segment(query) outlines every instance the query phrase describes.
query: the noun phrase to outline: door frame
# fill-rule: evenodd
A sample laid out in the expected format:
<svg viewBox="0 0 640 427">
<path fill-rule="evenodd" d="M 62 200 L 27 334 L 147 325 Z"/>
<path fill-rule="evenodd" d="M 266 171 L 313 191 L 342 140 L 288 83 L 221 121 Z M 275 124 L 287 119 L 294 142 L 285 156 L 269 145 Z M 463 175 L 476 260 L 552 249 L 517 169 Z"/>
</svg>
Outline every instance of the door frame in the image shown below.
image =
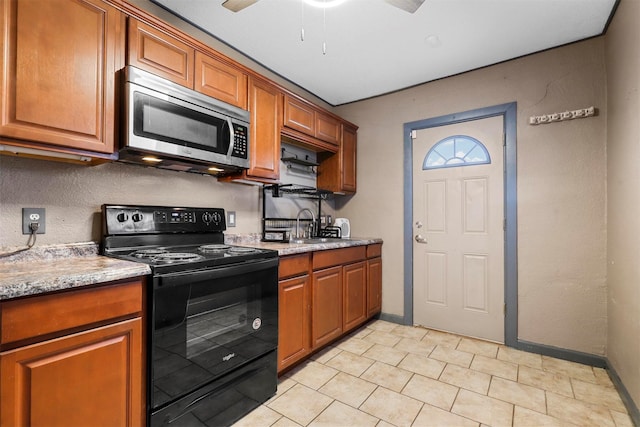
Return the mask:
<svg viewBox="0 0 640 427">
<path fill-rule="evenodd" d="M 413 326 L 413 143 L 412 132 L 419 130 L 483 119 L 498 116 L 503 116 L 504 140 L 503 144 L 504 170 L 504 214 L 505 222 L 504 259 L 504 293 L 505 299 L 504 342 L 507 346 L 516 347 L 518 343 L 517 321 L 518 317 L 517 246 L 517 158 L 516 154 L 517 138 L 517 102 L 511 102 L 422 120 L 405 123 L 403 127 L 404 153 L 404 225 L 403 233 L 404 239 L 404 309 L 403 324 Z"/>
</svg>

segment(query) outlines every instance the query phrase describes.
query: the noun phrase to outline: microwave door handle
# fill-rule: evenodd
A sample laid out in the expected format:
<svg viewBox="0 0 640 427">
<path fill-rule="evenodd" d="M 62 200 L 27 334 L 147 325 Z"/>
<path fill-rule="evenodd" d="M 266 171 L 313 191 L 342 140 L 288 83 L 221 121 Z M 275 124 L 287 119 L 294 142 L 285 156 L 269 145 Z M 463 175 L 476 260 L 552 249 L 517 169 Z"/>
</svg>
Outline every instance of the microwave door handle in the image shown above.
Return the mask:
<svg viewBox="0 0 640 427">
<path fill-rule="evenodd" d="M 226 120 L 229 127 L 229 133 L 230 139 L 229 148 L 227 154 L 227 158 L 231 158 L 233 151 L 235 143 L 235 133 L 233 128 L 233 124 L 231 118 L 227 117 Z"/>
</svg>

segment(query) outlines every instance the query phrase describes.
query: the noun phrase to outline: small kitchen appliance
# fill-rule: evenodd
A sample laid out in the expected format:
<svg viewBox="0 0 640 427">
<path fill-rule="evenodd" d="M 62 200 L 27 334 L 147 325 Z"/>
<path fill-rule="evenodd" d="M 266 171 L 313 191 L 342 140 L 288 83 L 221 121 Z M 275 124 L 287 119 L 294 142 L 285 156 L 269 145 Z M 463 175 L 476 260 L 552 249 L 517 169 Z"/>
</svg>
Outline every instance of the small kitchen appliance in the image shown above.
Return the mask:
<svg viewBox="0 0 640 427">
<path fill-rule="evenodd" d="M 336 227 L 340 228 L 341 232 L 340 234 L 342 238 L 350 238 L 350 223 L 348 219 L 346 218 L 336 218 L 334 223 L 334 227 Z"/>
<path fill-rule="evenodd" d="M 101 250 L 104 255 L 148 264 L 152 270 L 147 290 L 147 321 L 148 411 L 147 426 L 169 425 L 222 426 L 231 424 L 275 394 L 277 385 L 278 295 L 278 255 L 276 251 L 224 244 L 225 214 L 223 209 L 208 208 L 103 205 L 104 237 Z"/>
<path fill-rule="evenodd" d="M 119 160 L 123 162 L 143 164 L 161 168 L 200 173 L 221 174 L 238 171 L 249 167 L 249 128 L 250 116 L 249 112 L 182 86 L 129 65 L 125 70 L 124 101 L 124 124 L 123 145 L 119 152 Z"/>
</svg>

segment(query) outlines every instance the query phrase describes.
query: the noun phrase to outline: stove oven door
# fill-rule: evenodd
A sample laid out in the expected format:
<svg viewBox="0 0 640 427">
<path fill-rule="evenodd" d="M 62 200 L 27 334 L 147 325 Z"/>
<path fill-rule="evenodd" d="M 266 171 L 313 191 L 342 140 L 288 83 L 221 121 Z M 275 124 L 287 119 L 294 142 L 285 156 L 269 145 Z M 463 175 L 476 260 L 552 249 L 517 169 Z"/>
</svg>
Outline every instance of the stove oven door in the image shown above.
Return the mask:
<svg viewBox="0 0 640 427">
<path fill-rule="evenodd" d="M 158 275 L 154 277 L 151 316 L 150 395 L 151 411 L 156 410 L 204 386 L 212 381 L 246 365 L 277 348 L 277 281 L 278 259 L 274 258 L 211 269 Z"/>
</svg>

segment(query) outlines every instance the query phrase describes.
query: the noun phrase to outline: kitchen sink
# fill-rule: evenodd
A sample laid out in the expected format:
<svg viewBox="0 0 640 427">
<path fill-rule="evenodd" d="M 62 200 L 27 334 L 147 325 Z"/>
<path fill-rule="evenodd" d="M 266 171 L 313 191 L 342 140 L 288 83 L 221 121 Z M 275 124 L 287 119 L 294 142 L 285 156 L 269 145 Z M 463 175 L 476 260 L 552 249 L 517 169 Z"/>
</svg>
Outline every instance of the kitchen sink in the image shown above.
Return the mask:
<svg viewBox="0 0 640 427">
<path fill-rule="evenodd" d="M 292 239 L 291 238 L 290 243 L 299 244 L 316 244 L 336 242 L 343 241 L 344 239 L 339 238 L 317 237 L 315 238 L 308 238 Z"/>
</svg>

